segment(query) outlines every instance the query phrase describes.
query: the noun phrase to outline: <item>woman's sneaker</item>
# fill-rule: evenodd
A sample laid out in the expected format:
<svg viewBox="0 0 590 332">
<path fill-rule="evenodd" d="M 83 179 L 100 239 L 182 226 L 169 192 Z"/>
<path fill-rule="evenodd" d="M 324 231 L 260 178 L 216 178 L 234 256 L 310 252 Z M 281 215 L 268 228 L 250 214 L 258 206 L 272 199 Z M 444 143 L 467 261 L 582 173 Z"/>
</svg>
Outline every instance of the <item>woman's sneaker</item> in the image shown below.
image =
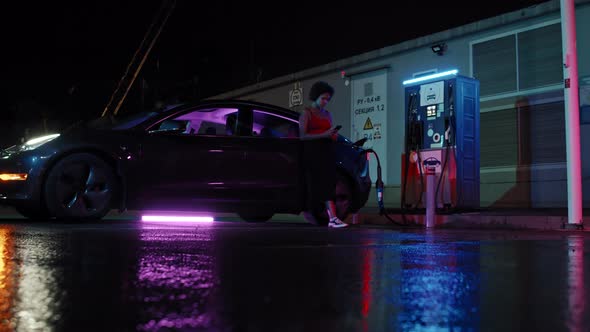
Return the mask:
<svg viewBox="0 0 590 332">
<path fill-rule="evenodd" d="M 336 217 L 334 217 L 329 220 L 329 222 L 328 227 L 333 228 L 339 228 L 346 227 L 349 225 L 345 223 L 338 218 Z"/>
</svg>

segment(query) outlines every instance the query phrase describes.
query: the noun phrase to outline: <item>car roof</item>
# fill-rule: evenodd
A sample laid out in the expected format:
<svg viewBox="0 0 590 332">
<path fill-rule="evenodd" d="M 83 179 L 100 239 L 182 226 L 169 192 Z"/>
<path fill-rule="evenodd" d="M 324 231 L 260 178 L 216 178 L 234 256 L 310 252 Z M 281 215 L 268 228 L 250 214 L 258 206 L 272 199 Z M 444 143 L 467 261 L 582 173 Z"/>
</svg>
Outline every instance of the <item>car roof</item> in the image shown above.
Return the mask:
<svg viewBox="0 0 590 332">
<path fill-rule="evenodd" d="M 279 106 L 267 103 L 255 101 L 248 100 L 232 99 L 208 99 L 192 103 L 186 103 L 179 107 L 183 109 L 198 107 L 215 107 L 240 106 L 259 107 L 275 111 L 284 115 L 295 117 L 299 117 L 299 112 L 295 111 Z M 179 109 L 175 107 L 174 109 Z"/>
<path fill-rule="evenodd" d="M 151 126 L 152 124 L 179 112 L 192 109 L 199 108 L 242 108 L 246 107 L 251 108 L 260 108 L 271 111 L 279 115 L 287 117 L 297 121 L 300 113 L 296 111 L 291 110 L 275 105 L 267 103 L 248 100 L 230 99 L 208 99 L 200 101 L 183 103 L 175 105 L 171 105 L 157 112 L 157 116 L 150 117 L 150 121 L 141 122 L 134 128 L 139 129 L 144 129 Z"/>
</svg>

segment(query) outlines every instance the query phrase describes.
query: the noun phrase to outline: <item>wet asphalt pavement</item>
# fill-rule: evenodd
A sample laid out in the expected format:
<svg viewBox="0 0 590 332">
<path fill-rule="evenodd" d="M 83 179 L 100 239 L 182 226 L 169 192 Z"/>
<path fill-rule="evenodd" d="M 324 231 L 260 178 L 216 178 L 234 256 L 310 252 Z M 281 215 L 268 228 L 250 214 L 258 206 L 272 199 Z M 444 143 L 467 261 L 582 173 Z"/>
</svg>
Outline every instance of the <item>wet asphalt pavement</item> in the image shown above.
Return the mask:
<svg viewBox="0 0 590 332">
<path fill-rule="evenodd" d="M 0 219 L 0 331 L 358 331 L 590 331 L 590 237 L 587 232 L 564 231 L 552 232 L 501 230 L 451 230 L 397 229 L 364 226 L 345 229 L 330 229 L 298 223 L 253 224 L 242 222 L 173 226 L 126 221 L 111 221 L 95 224 L 37 223 Z"/>
</svg>

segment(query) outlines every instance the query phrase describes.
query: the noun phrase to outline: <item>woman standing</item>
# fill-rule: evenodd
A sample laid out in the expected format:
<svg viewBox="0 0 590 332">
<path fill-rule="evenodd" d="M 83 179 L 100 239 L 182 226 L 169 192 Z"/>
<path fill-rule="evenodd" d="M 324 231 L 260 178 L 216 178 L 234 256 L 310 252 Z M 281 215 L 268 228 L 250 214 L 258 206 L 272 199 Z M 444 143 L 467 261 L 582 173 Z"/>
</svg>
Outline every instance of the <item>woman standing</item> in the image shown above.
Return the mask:
<svg viewBox="0 0 590 332">
<path fill-rule="evenodd" d="M 331 114 L 326 108 L 334 93 L 334 88 L 324 81 L 315 82 L 310 91 L 309 97 L 312 102 L 300 115 L 299 124 L 300 137 L 303 141 L 305 175 L 308 189 L 308 209 L 315 210 L 317 204 L 324 204 L 329 220 L 328 227 L 339 228 L 349 226 L 337 217 L 333 196 L 335 192 L 336 180 L 336 164 L 333 147 L 333 143 L 337 140 L 339 128 L 334 126 Z"/>
</svg>

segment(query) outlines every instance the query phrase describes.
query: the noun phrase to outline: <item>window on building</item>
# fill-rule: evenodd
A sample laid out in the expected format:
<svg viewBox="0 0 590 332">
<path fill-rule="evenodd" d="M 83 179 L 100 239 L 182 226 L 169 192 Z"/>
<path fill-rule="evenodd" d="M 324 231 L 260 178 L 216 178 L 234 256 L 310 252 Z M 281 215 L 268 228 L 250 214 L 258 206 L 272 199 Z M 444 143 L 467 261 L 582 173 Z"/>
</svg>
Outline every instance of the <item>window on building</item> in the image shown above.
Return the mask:
<svg viewBox="0 0 590 332">
<path fill-rule="evenodd" d="M 559 23 L 553 23 L 485 41 L 472 43 L 473 76 L 480 81 L 480 96 L 487 96 L 516 92 L 524 90 L 539 88 L 550 85 L 560 84 L 563 78 L 562 61 L 561 28 Z"/>
<path fill-rule="evenodd" d="M 564 162 L 565 128 L 562 83 L 563 78 L 561 32 L 559 21 L 549 23 L 472 44 L 472 52 L 473 76 L 480 81 L 480 98 L 481 115 L 480 131 L 481 167 L 497 167 Z"/>
<path fill-rule="evenodd" d="M 566 143 L 565 132 L 565 125 L 564 106 L 563 102 L 552 102 L 532 106 L 529 108 L 530 116 L 530 134 L 528 137 L 529 142 L 526 142 L 527 137 L 523 137 L 523 144 L 527 144 L 530 148 L 531 157 L 530 164 L 551 163 L 566 162 L 566 149 L 564 148 Z"/>
<path fill-rule="evenodd" d="M 517 90 L 516 60 L 516 49 L 515 36 L 513 35 L 478 43 L 473 45 L 473 67 L 474 77 L 480 81 L 480 95 L 482 96 L 513 92 Z"/>
<path fill-rule="evenodd" d="M 490 112 L 480 113 L 480 167 L 497 167 L 517 165 L 518 159 L 518 139 L 517 116 L 515 109 L 507 109 Z"/>
<path fill-rule="evenodd" d="M 560 83 L 563 77 L 562 58 L 561 29 L 559 24 L 553 24 L 539 28 L 522 32 L 518 34 L 518 50 L 519 90 L 530 89 Z"/>
<path fill-rule="evenodd" d="M 554 91 L 508 98 L 498 102 L 504 104 L 511 103 L 503 108 L 498 106 L 494 111 L 488 111 L 480 113 L 480 159 L 481 167 L 497 167 L 551 163 L 561 163 L 566 161 L 565 148 L 565 123 L 563 97 L 563 91 Z M 484 102 L 483 106 L 490 106 L 493 102 Z"/>
</svg>

